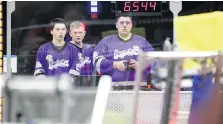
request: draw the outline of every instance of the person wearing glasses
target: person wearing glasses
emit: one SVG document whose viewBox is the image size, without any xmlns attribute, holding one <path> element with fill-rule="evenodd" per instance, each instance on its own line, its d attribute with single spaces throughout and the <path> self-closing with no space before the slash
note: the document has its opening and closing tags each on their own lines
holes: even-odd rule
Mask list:
<svg viewBox="0 0 223 124">
<path fill-rule="evenodd" d="M 131 17 L 127 16 L 121 16 L 116 19 L 116 22 L 117 34 L 110 35 L 105 37 L 96 45 L 95 50 L 93 56 L 94 64 L 96 67 L 97 72 L 101 75 L 109 75 L 112 77 L 112 81 L 114 82 L 129 81 L 134 81 L 135 79 L 135 72 L 137 60 L 137 56 L 138 56 L 140 51 L 154 51 L 153 47 L 150 44 L 144 37 L 131 33 L 132 26 L 133 26 Z M 149 71 L 146 69 L 145 73 Z M 151 66 L 148 67 L 151 68 Z"/>
</svg>

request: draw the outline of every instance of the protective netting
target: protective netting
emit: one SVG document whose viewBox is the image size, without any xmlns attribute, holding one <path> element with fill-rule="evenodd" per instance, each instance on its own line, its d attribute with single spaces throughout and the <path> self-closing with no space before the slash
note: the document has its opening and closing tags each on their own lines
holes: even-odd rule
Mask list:
<svg viewBox="0 0 223 124">
<path fill-rule="evenodd" d="M 114 124 L 115 122 L 119 124 L 131 124 L 132 122 L 132 114 L 134 113 L 133 108 L 133 96 L 134 98 L 133 92 L 123 91 L 119 91 L 121 92 L 112 92 L 109 94 L 109 98 L 107 104 L 104 120 L 104 124 Z M 141 92 L 140 91 L 138 118 L 139 124 L 159 124 L 161 120 L 161 116 L 163 107 L 163 100 L 164 92 L 160 91 L 145 91 Z M 180 103 L 178 119 L 178 124 L 187 124 L 188 120 L 191 102 L 191 92 L 183 91 L 180 94 L 180 98 L 179 105 Z"/>
<path fill-rule="evenodd" d="M 12 112 L 11 115 L 13 120 L 16 121 L 16 114 L 21 113 L 24 115 L 21 120 L 22 121 L 44 122 L 51 123 L 61 122 L 62 111 L 63 105 L 63 100 L 60 96 L 60 94 L 39 93 L 35 92 L 30 93 L 24 92 L 14 92 L 12 104 L 11 108 Z M 104 124 L 131 124 L 132 120 L 133 110 L 134 96 L 132 91 L 111 91 L 108 98 L 104 120 Z M 163 101 L 164 91 L 141 91 L 139 101 L 139 109 L 138 116 L 139 124 L 159 124 L 161 119 L 161 115 L 163 107 Z M 79 124 L 90 124 L 92 110 L 93 108 L 96 91 L 84 91 L 76 92 L 78 91 L 72 93 L 68 101 L 69 109 L 68 114 L 70 122 Z M 178 124 L 187 124 L 191 102 L 191 92 L 186 91 L 182 91 L 180 94 L 180 99 L 179 103 L 180 105 L 178 117 Z M 6 100 L 4 105 L 7 105 L 7 100 Z"/>
</svg>

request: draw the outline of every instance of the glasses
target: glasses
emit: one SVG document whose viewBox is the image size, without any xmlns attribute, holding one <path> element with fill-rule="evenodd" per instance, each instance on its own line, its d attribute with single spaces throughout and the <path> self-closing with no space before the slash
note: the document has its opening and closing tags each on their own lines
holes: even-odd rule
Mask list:
<svg viewBox="0 0 223 124">
<path fill-rule="evenodd" d="M 132 23 L 129 21 L 119 21 L 119 24 L 124 25 L 124 24 L 128 25 Z"/>
</svg>

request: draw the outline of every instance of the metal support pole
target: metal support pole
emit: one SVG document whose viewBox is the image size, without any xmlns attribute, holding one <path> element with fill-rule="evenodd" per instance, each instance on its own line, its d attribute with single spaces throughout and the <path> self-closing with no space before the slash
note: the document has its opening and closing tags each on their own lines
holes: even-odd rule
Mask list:
<svg viewBox="0 0 223 124">
<path fill-rule="evenodd" d="M 163 112 L 162 113 L 161 124 L 171 124 L 171 122 L 176 121 L 177 112 L 178 108 L 178 102 L 180 87 L 182 70 L 182 60 L 171 60 L 168 65 L 168 73 L 167 86 L 165 91 L 163 104 L 164 104 Z"/>
<path fill-rule="evenodd" d="M 173 17 L 173 45 L 172 49 L 174 52 L 177 48 L 177 42 L 176 35 L 176 31 L 175 28 L 176 30 L 176 26 L 174 22 L 174 21 L 178 16 L 178 14 L 174 14 Z"/>
<path fill-rule="evenodd" d="M 176 123 L 177 119 L 176 121 L 178 108 L 178 103 L 180 87 L 182 70 L 182 61 L 184 60 L 172 60 L 168 62 L 168 78 L 167 85 L 164 96 L 164 100 L 163 104 L 164 104 L 163 114 L 161 120 L 161 124 L 167 124 Z M 178 16 L 179 13 L 182 9 L 182 2 L 180 1 L 170 1 L 170 10 L 172 11 L 174 19 L 173 20 L 173 45 L 172 50 L 175 50 L 177 45 L 176 34 L 176 29 L 174 21 Z M 179 74 L 181 75 L 178 75 Z"/>
<path fill-rule="evenodd" d="M 176 29 L 174 21 L 178 16 L 179 13 L 182 9 L 182 1 L 170 1 L 170 3 L 169 7 L 171 11 L 173 14 L 173 49 L 175 49 L 177 45 L 176 34 Z"/>
<path fill-rule="evenodd" d="M 12 13 L 15 9 L 15 1 L 7 1 L 7 77 L 10 78 L 11 76 L 12 69 L 11 68 L 11 15 Z"/>
<path fill-rule="evenodd" d="M 7 1 L 7 38 L 6 42 L 7 46 L 7 72 L 6 76 L 7 76 L 6 88 L 5 88 L 8 102 L 7 109 L 8 109 L 7 114 L 8 118 L 7 116 L 7 121 L 11 122 L 10 121 L 12 120 L 11 115 L 12 117 L 12 102 L 11 93 L 7 86 L 8 86 L 8 83 L 11 78 L 11 71 L 12 73 L 11 66 L 11 15 L 12 13 L 15 9 L 15 1 Z"/>
<path fill-rule="evenodd" d="M 133 99 L 134 97 L 133 104 L 133 114 L 132 123 L 130 124 L 137 124 L 138 122 L 138 109 L 139 108 L 138 104 L 139 106 L 140 88 L 142 80 L 143 70 L 145 67 L 143 66 L 146 66 L 145 61 L 147 64 L 145 57 L 146 59 L 146 53 L 141 53 L 139 56 L 138 62 L 137 64 L 136 75 L 136 79 L 134 89 L 134 95 Z"/>
</svg>

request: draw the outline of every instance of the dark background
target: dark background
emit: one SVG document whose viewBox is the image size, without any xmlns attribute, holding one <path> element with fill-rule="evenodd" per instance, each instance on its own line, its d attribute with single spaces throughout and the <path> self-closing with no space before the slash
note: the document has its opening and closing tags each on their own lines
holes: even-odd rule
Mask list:
<svg viewBox="0 0 223 124">
<path fill-rule="evenodd" d="M 12 14 L 12 54 L 17 55 L 18 59 L 18 74 L 32 75 L 34 69 L 36 52 L 41 45 L 51 40 L 51 36 L 47 25 L 53 18 L 62 18 L 66 20 L 68 25 L 70 21 L 79 20 L 84 21 L 86 25 L 86 29 L 87 33 L 84 42 L 91 44 L 97 44 L 102 37 L 102 32 L 106 31 L 115 30 L 114 20 L 115 22 L 114 4 L 111 4 L 111 2 L 102 1 L 98 2 L 99 13 L 97 19 L 91 19 L 90 8 L 90 2 L 58 2 L 49 1 L 43 2 L 36 1 L 28 2 L 16 2 L 16 10 Z M 172 14 L 168 9 L 168 2 L 163 4 L 163 11 L 162 16 L 138 17 L 133 17 L 134 27 L 141 27 L 145 28 L 145 36 L 147 40 L 151 43 L 156 50 L 161 50 L 161 46 L 166 37 L 170 37 L 171 41 L 173 36 L 173 18 Z M 207 12 L 218 11 L 223 10 L 223 2 L 183 2 L 183 8 L 179 15 L 180 16 Z M 6 17 L 6 2 L 3 2 L 3 19 L 7 18 Z M 6 36 L 6 24 L 6 20 L 3 20 L 4 25 L 3 30 L 4 30 L 3 35 Z M 5 36 L 3 40 L 4 46 L 4 54 L 6 54 L 6 38 Z"/>
</svg>

